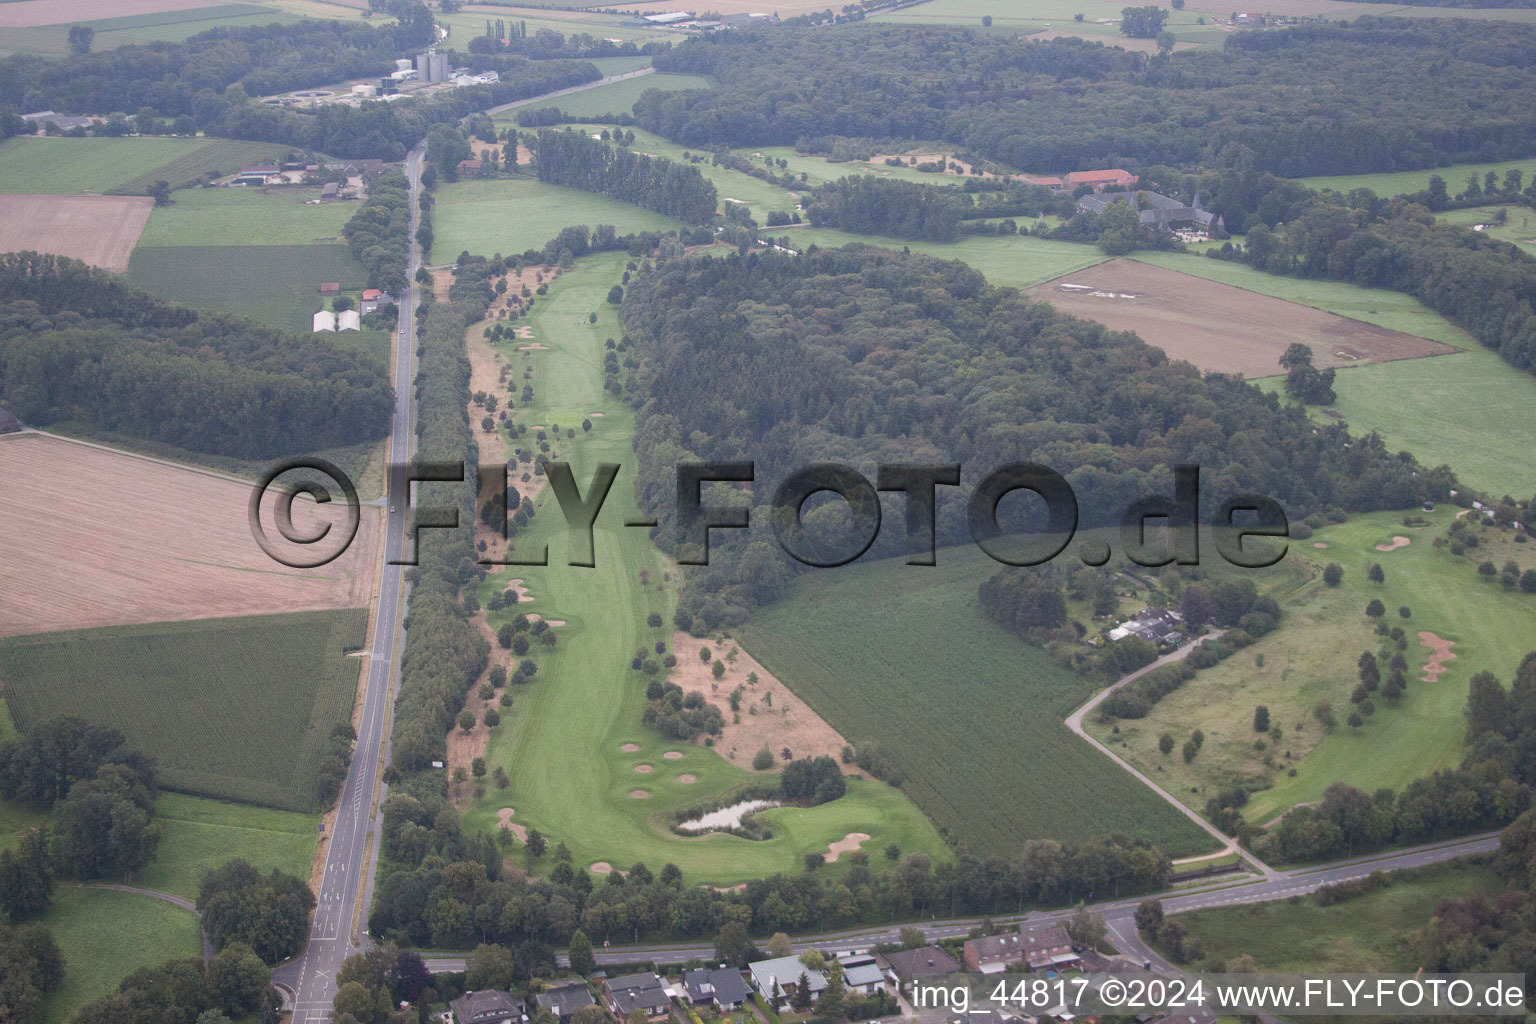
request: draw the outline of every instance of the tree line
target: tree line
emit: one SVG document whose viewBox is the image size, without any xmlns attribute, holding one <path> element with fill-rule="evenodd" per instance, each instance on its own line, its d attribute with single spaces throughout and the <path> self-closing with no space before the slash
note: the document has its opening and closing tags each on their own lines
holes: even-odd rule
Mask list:
<svg viewBox="0 0 1536 1024">
<path fill-rule="evenodd" d="M 1030 42 L 953 28 L 861 24 L 824 29 L 786 27 L 772 33 L 714 33 L 692 38 L 654 59 L 659 71 L 710 75 L 720 84 L 709 90 L 646 93 L 634 106 L 640 126 L 687 145 L 793 145 L 806 138 L 847 136 L 883 140 L 941 140 L 1011 168 L 1053 173 L 1130 163 L 1263 169 L 1290 176 L 1397 170 L 1528 155 L 1536 115 L 1523 100 L 1532 86 L 1535 27 L 1505 23 L 1363 17 L 1352 22 L 1233 34 L 1220 51 L 1196 50 L 1151 58 L 1075 38 Z"/>
<path fill-rule="evenodd" d="M 360 443 L 384 437 L 394 401 L 385 366 L 379 361 L 319 338 L 289 336 L 227 315 L 204 313 L 165 303 L 123 283 L 119 278 L 68 258 L 30 252 L 0 256 L 0 403 L 38 426 L 68 418 L 111 431 L 235 458 L 264 458 Z"/>
<path fill-rule="evenodd" d="M 368 197 L 342 228 L 342 234 L 354 258 L 366 268 L 368 286 L 399 296 L 406 286 L 406 270 L 409 260 L 410 197 L 408 183 L 402 171 L 391 171 L 375 179 L 369 186 Z"/>
<path fill-rule="evenodd" d="M 969 197 L 951 190 L 895 179 L 886 179 L 860 174 L 825 183 L 814 190 L 806 204 L 806 215 L 812 227 L 831 227 L 854 233 L 951 243 L 959 236 L 960 220 L 975 207 Z"/>
<path fill-rule="evenodd" d="M 542 129 L 537 134 L 536 167 L 539 180 L 604 195 L 697 225 L 713 219 L 717 209 L 717 190 L 697 168 L 612 147 L 590 138 L 585 132 Z"/>
</svg>

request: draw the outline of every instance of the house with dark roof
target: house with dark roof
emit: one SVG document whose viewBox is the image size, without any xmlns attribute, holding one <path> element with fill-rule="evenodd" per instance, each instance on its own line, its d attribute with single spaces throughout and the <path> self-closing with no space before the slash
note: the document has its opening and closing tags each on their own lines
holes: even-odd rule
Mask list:
<svg viewBox="0 0 1536 1024">
<path fill-rule="evenodd" d="M 529 1019 L 524 1002 L 512 996 L 509 992 L 498 990 L 469 991 L 449 1004 L 454 1024 L 525 1024 Z"/>
<path fill-rule="evenodd" d="M 967 940 L 963 945 L 962 958 L 966 971 L 973 973 L 993 974 L 1003 972 L 1009 965 L 1021 963 L 1024 949 L 1018 932 L 1007 932 Z"/>
<path fill-rule="evenodd" d="M 481 160 L 476 158 L 461 160 L 457 165 L 457 171 L 460 175 L 477 174 L 481 171 L 483 165 Z"/>
<path fill-rule="evenodd" d="M 879 958 L 874 955 L 867 954 L 851 954 L 838 957 L 837 962 L 842 967 L 844 984 L 847 991 L 858 991 L 870 996 L 886 986 L 887 979 L 885 971 Z"/>
<path fill-rule="evenodd" d="M 686 998 L 693 1006 L 712 1005 L 723 1011 L 733 1011 L 750 999 L 751 992 L 740 971 L 732 968 L 701 968 L 686 972 L 682 979 Z"/>
<path fill-rule="evenodd" d="M 961 965 L 943 950 L 934 945 L 885 954 L 888 966 L 897 977 L 901 986 L 908 987 L 916 982 L 936 977 L 946 976 L 960 971 Z"/>
<path fill-rule="evenodd" d="M 536 995 L 536 1002 L 539 1008 L 550 1012 L 564 1021 L 568 1021 L 576 1010 L 584 1006 L 596 1005 L 596 1001 L 585 983 L 581 981 L 571 981 L 548 989 Z"/>
<path fill-rule="evenodd" d="M 1033 925 L 1024 929 L 1019 934 L 1024 962 L 1033 970 L 1060 970 L 1074 968 L 1082 962 L 1073 949 L 1071 938 L 1061 923 Z"/>
<path fill-rule="evenodd" d="M 1220 217 L 1202 208 L 1197 194 L 1189 207 L 1173 198 L 1157 193 L 1143 190 L 1135 192 L 1123 191 L 1105 191 L 1080 197 L 1077 201 L 1077 208 L 1080 212 L 1101 213 L 1117 202 L 1129 203 L 1137 212 L 1140 224 L 1169 227 L 1176 224 L 1192 224 L 1209 229 L 1213 223 L 1220 225 Z"/>
<path fill-rule="evenodd" d="M 384 161 L 380 159 L 359 159 L 342 163 L 328 163 L 323 166 L 326 171 L 342 171 L 347 178 L 359 177 L 368 180 L 384 174 Z"/>
<path fill-rule="evenodd" d="M 649 1020 L 661 1020 L 670 1017 L 673 993 L 655 973 L 639 973 L 605 980 L 603 984 L 608 1010 L 621 1019 L 627 1019 L 632 1012 L 638 1009 L 643 1011 Z"/>
</svg>

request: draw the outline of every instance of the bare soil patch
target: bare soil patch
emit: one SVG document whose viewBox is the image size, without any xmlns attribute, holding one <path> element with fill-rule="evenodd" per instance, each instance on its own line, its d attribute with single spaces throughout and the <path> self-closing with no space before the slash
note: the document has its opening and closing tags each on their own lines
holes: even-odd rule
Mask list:
<svg viewBox="0 0 1536 1024">
<path fill-rule="evenodd" d="M 452 270 L 448 268 L 429 270 L 432 281 L 433 296 L 435 301 L 443 302 L 448 300 L 449 291 L 453 282 Z"/>
<path fill-rule="evenodd" d="M 677 776 L 677 781 L 682 784 L 692 784 L 697 782 L 697 776 L 689 773 L 684 773 Z"/>
<path fill-rule="evenodd" d="M 100 19 L 177 11 L 213 6 L 211 0 L 21 0 L 17 2 L 0 4 L 0 28 L 31 27 L 83 22 Z"/>
<path fill-rule="evenodd" d="M 33 250 L 71 257 L 115 273 L 125 273 L 132 252 L 153 208 L 154 201 L 148 197 L 132 196 L 13 195 L 0 195 L 0 252 Z M 0 17 L 11 7 L 18 4 L 0 4 Z"/>
<path fill-rule="evenodd" d="M 1410 538 L 1398 535 L 1393 537 L 1389 543 L 1376 545 L 1376 551 L 1387 552 L 1392 551 L 1402 547 L 1408 546 L 1411 542 Z"/>
<path fill-rule="evenodd" d="M 1424 668 L 1422 680 L 1426 682 L 1435 682 L 1445 670 L 1445 663 L 1458 657 L 1451 650 L 1455 642 L 1443 639 L 1432 632 L 1422 631 L 1418 633 L 1419 642 L 1431 652 Z"/>
<path fill-rule="evenodd" d="M 827 863 L 833 863 L 837 861 L 842 853 L 858 850 L 862 843 L 870 839 L 870 835 L 860 832 L 850 832 L 841 840 L 832 842 L 829 846 L 829 852 L 826 858 Z"/>
<path fill-rule="evenodd" d="M 1357 321 L 1298 304 L 1131 260 L 1116 259 L 1028 289 L 1030 298 L 1048 302 L 1065 312 L 1099 322 L 1115 330 L 1135 331 L 1146 342 L 1163 348 L 1170 358 L 1189 361 L 1203 371 L 1238 374 L 1251 379 L 1279 374 L 1278 359 L 1288 345 L 1296 341 L 1310 346 L 1318 368 L 1358 365 L 1457 352 L 1450 346 Z"/>
<path fill-rule="evenodd" d="M 0 439 L 0 636 L 68 629 L 363 606 L 371 602 L 375 579 L 379 520 L 376 508 L 363 508 L 357 536 L 340 558 L 317 569 L 291 569 L 269 558 L 254 541 L 247 518 L 250 483 L 56 437 L 26 433 Z M 338 532 L 344 524 L 340 501 L 319 506 L 303 496 L 292 503 L 295 529 L 308 533 L 329 522 Z M 106 517 L 95 502 L 79 499 L 85 491 L 125 496 Z M 261 513 L 272 537 L 276 492 L 269 491 Z"/>
<path fill-rule="evenodd" d="M 839 760 L 842 749 L 849 744 L 844 738 L 732 639 L 720 643 L 713 639 L 700 640 L 680 631 L 674 633 L 672 644 L 678 663 L 669 678 L 686 692 L 696 690 L 721 711 L 725 726 L 713 749 L 737 767 L 752 771 L 752 758 L 765 743 L 780 763 L 786 747 L 794 759 L 826 755 Z M 713 659 L 725 663 L 725 673 L 719 681 L 713 678 L 710 664 L 700 660 L 699 651 L 708 645 Z M 740 712 L 732 712 L 729 701 L 730 693 L 741 687 Z M 844 774 L 864 776 L 862 771 L 851 765 L 843 765 Z M 733 661 L 727 657 L 732 648 L 737 651 Z M 747 680 L 755 675 L 755 685 Z"/>
<path fill-rule="evenodd" d="M 498 826 L 507 828 L 516 838 L 520 842 L 527 843 L 527 827 L 513 822 L 514 809 L 509 807 L 498 810 Z"/>
</svg>

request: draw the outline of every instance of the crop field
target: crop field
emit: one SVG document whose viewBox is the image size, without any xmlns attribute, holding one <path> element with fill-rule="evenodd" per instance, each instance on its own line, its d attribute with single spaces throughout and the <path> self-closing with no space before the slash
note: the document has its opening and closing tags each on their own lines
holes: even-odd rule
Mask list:
<svg viewBox="0 0 1536 1024">
<path fill-rule="evenodd" d="M 355 292 L 364 286 L 365 272 L 344 245 L 314 244 L 300 247 L 247 245 L 138 247 L 133 253 L 128 266 L 128 282 L 161 298 L 209 310 L 240 315 L 283 331 L 308 332 L 313 312 L 320 308 L 319 283 L 332 281 L 340 283 L 344 292 Z"/>
<path fill-rule="evenodd" d="M 644 92 L 654 89 L 662 91 L 678 91 L 710 88 L 712 84 L 709 79 L 701 76 L 669 73 L 654 73 L 591 88 L 506 112 L 514 116 L 517 110 L 555 107 L 575 117 L 592 117 L 613 114 L 630 114 L 634 104 Z"/>
<path fill-rule="evenodd" d="M 1013 34 L 1030 34 L 1050 29 L 1097 39 L 1101 34 L 1106 45 L 1117 45 L 1117 41 L 1134 42 L 1119 35 L 1118 25 L 1123 5 L 1112 0 L 1033 0 L 1027 6 L 1005 0 L 930 0 L 925 3 L 895 11 L 876 13 L 869 20 L 935 25 L 966 25 L 982 29 L 981 18 L 989 15 L 993 20 L 989 31 Z M 1193 0 L 1183 11 L 1170 10 L 1166 28 L 1182 39 L 1186 31 L 1199 29 L 1198 19 L 1202 17 L 1209 23 L 1218 15 L 1212 3 Z M 1338 6 L 1333 0 L 1290 0 L 1299 3 L 1310 2 Z M 1231 12 L 1230 8 L 1219 11 L 1219 20 L 1224 23 Z M 1085 17 L 1081 23 L 1073 19 L 1078 13 Z M 1169 7 L 1165 0 L 1158 6 Z M 1351 3 L 1350 7 L 1368 7 Z"/>
<path fill-rule="evenodd" d="M 1300 342 L 1311 347 L 1318 368 L 1379 362 L 1457 352 L 1457 348 L 1184 274 L 1166 268 L 1118 258 L 1030 289 L 1030 296 L 1076 316 L 1096 320 L 1113 329 L 1134 332 L 1150 344 L 1163 348 L 1170 358 L 1186 360 L 1204 371 L 1259 377 L 1278 373 L 1278 359 L 1290 344 Z"/>
<path fill-rule="evenodd" d="M 1172 857 L 1205 852 L 1212 844 L 1205 833 L 1066 728 L 1065 718 L 1095 687 L 1005 631 L 981 614 L 976 588 L 999 567 L 974 546 L 940 550 L 937 567 L 917 569 L 898 561 L 883 561 L 803 576 L 793 596 L 757 613 L 741 634 L 744 646 L 854 744 L 877 742 L 907 776 L 902 788 L 949 837 L 963 838 L 973 853 L 1009 856 L 1027 839 L 1075 840 L 1116 832 L 1150 839 Z"/>
<path fill-rule="evenodd" d="M 5 699 L 20 730 L 68 714 L 121 730 L 129 745 L 158 760 L 162 785 L 169 789 L 290 809 L 315 810 L 317 765 L 333 725 L 350 719 L 361 662 L 345 655 L 363 646 L 368 616 L 366 608 L 348 610 L 140 625 L 15 637 L 0 643 L 0 674 Z"/>
<path fill-rule="evenodd" d="M 619 42 L 632 41 L 639 45 L 651 40 L 678 37 L 678 33 L 646 25 L 637 25 L 628 17 L 608 14 L 550 9 L 509 8 L 497 5 L 474 5 L 452 14 L 435 14 L 439 24 L 448 27 L 448 43 L 461 51 L 468 46 L 468 40 L 484 34 L 487 20 L 501 19 L 512 25 L 526 23 L 527 34 L 531 37 L 541 30 L 555 31 L 567 36 L 582 33 Z"/>
<path fill-rule="evenodd" d="M 1452 861 L 1449 865 L 1389 875 L 1389 886 L 1330 906 L 1319 905 L 1315 896 L 1178 914 L 1177 921 L 1207 949 L 1229 959 L 1242 955 L 1252 956 L 1257 970 L 1281 972 L 1412 972 L 1424 966 L 1410 946 L 1411 934 L 1427 926 L 1439 901 L 1499 894 L 1505 883 L 1488 867 Z"/>
<path fill-rule="evenodd" d="M 1156 704 L 1147 718 L 1115 722 L 1118 734 L 1092 720 L 1087 724 L 1098 738 L 1198 811 L 1216 789 L 1232 780 L 1262 776 L 1270 760 L 1274 786 L 1254 793 L 1243 814 L 1260 825 L 1296 804 L 1318 799 L 1328 784 L 1340 780 L 1370 792 L 1380 787 L 1401 788 L 1405 781 L 1460 763 L 1465 735 L 1464 709 L 1470 676 L 1487 669 L 1508 682 L 1520 660 L 1536 645 L 1536 598 L 1492 584 L 1476 573 L 1474 564 L 1430 543 L 1445 529 L 1457 509 L 1445 505 L 1432 512 L 1413 512 L 1431 525 L 1404 527 L 1401 513 L 1377 513 L 1317 531 L 1311 541 L 1293 542 L 1286 561 L 1306 569 L 1311 581 L 1280 600 L 1286 617 L 1280 629 L 1215 667 L 1206 670 Z M 1408 631 L 1409 687 L 1397 706 L 1378 698 L 1376 711 L 1358 731 L 1346 726 L 1359 652 L 1381 646 L 1363 607 L 1374 597 L 1386 605 L 1390 622 Z M 1454 643 L 1452 658 L 1434 683 L 1420 679 L 1430 650 L 1418 641 L 1421 630 Z M 1158 752 L 1157 739 L 1166 730 L 1180 742 L 1196 726 L 1204 731 L 1206 740 L 1193 763 Z M 1254 747 L 1253 708 L 1263 704 L 1286 737 L 1260 751 Z M 1326 733 L 1311 713 L 1318 700 L 1330 701 L 1340 724 Z M 1330 589 L 1321 582 L 1321 569 L 1330 561 L 1344 568 L 1344 584 Z M 1384 566 L 1385 584 L 1371 584 L 1364 576 L 1371 562 Z M 1390 551 L 1377 550 L 1398 535 L 1411 542 Z M 1401 605 L 1411 609 L 1408 620 L 1396 614 Z"/>
<path fill-rule="evenodd" d="M 1311 410 L 1321 422 L 1340 416 L 1357 431 L 1376 430 L 1393 447 L 1406 448 L 1427 465 L 1450 464 L 1464 482 L 1499 495 L 1536 490 L 1536 429 L 1522 413 L 1536 401 L 1536 378 L 1515 369 L 1453 324 L 1409 295 L 1337 282 L 1308 280 L 1266 274 L 1238 264 L 1178 254 L 1140 253 L 1138 260 L 1320 309 L 1466 350 L 1461 353 L 1344 369 L 1334 382 L 1339 401 L 1327 410 Z M 1279 381 L 1275 377 L 1258 382 L 1261 387 L 1278 391 Z"/>
<path fill-rule="evenodd" d="M 481 601 L 520 578 L 533 600 L 489 615 L 492 630 L 519 613 L 533 612 L 557 622 L 558 647 L 538 650 L 539 671 L 531 685 L 509 687 L 516 703 L 488 740 L 487 763 L 506 768 L 512 784 L 470 801 L 464 811 L 465 828 L 493 830 L 501 808 L 514 808 L 514 823 L 534 826 L 570 846 L 580 867 L 605 861 L 622 870 L 640 859 L 655 867 L 670 860 L 682 869 L 688 882 L 726 885 L 779 872 L 799 872 L 805 851 L 823 850 L 852 831 L 869 834 L 865 849 L 878 850 L 891 842 L 945 861 L 950 853 L 902 790 L 867 780 L 851 779 L 847 796 L 816 808 L 768 811 L 775 838 L 760 843 L 718 833 L 693 837 L 674 835 L 662 819 L 671 811 L 726 795 L 757 777 L 703 746 L 667 740 L 640 724 L 645 688 L 627 666 L 638 644 L 671 637 L 670 627 L 652 630 L 644 624 L 650 611 L 670 618 L 673 595 L 661 582 L 671 566 L 643 532 L 621 527 L 625 518 L 637 514 L 631 493 L 633 412 L 623 400 L 604 392 L 601 370 L 603 340 L 621 333 L 615 308 L 602 300 L 628 258 L 619 254 L 584 259 L 560 276 L 526 322 L 543 351 L 519 352 L 520 340 L 502 345 L 505 357 L 534 368 L 535 401 L 518 412 L 538 424 L 576 425 L 590 417 L 594 429 L 556 447 L 584 482 L 598 462 L 618 462 L 627 468 L 613 487 L 596 528 L 595 569 L 568 569 L 565 529 L 547 492 L 539 500 L 540 514 L 518 543 L 522 550 L 549 541 L 550 568 L 513 567 L 495 575 L 480 588 Z M 636 583 L 640 572 L 648 572 L 653 585 Z"/>
<path fill-rule="evenodd" d="M 243 166 L 268 162 L 277 162 L 289 149 L 269 143 L 222 139 L 202 139 L 198 148 L 116 186 L 114 192 L 129 194 L 143 194 L 157 180 L 165 180 L 176 190 L 189 183 L 205 181 L 209 172 L 231 173 Z M 188 193 L 183 191 L 172 198 L 178 203 L 187 197 Z"/>
<path fill-rule="evenodd" d="M 862 235 L 827 229 L 795 228 L 783 229 L 764 229 L 763 234 L 789 238 L 791 246 L 801 250 L 813 244 L 825 248 L 855 243 L 877 245 L 898 250 L 904 247 L 936 258 L 962 261 L 980 271 L 991 284 L 1024 288 L 1098 264 L 1107 258 L 1096 247 L 1024 236 L 972 236 L 953 243 L 937 243 Z"/>
<path fill-rule="evenodd" d="M 102 18 L 120 19 L 126 17 L 149 15 L 165 15 L 169 12 L 182 12 L 209 6 L 208 0 L 14 0 L 0 8 L 0 27 L 31 27 L 70 23 L 80 23 Z"/>
<path fill-rule="evenodd" d="M 247 517 L 250 484 L 45 434 L 15 434 L 0 439 L 0 521 L 8 524 L 0 534 L 0 636 L 155 621 L 364 606 L 371 597 L 378 518 L 365 509 L 355 541 L 344 555 L 319 569 L 289 569 L 270 559 L 254 542 Z M 335 509 L 302 499 L 294 504 L 295 526 L 311 531 Z M 88 493 L 120 495 L 110 515 L 102 515 L 100 503 L 83 498 Z M 270 530 L 271 506 L 262 512 Z"/>
<path fill-rule="evenodd" d="M 153 201 L 147 197 L 38 195 L 0 194 L 0 251 L 11 252 L 33 250 L 71 257 L 116 273 L 126 271 L 130 256 L 150 216 Z"/>
<path fill-rule="evenodd" d="M 163 41 L 175 42 L 214 28 L 255 26 L 296 21 L 298 16 L 272 5 L 228 2 L 171 11 L 102 18 L 81 22 L 68 22 L 37 27 L 19 28 L 0 27 L 0 52 L 31 52 L 62 55 L 69 53 L 68 30 L 75 23 L 86 24 L 95 31 L 91 49 L 100 51 L 124 45 Z"/>
<path fill-rule="evenodd" d="M 237 238 L 247 246 L 282 246 L 341 245 L 341 228 L 358 208 L 356 203 L 331 201 L 312 206 L 305 201 L 319 198 L 319 189 L 194 188 L 175 192 L 173 205 L 156 207 L 138 243 L 142 247 L 217 247 Z"/>
<path fill-rule="evenodd" d="M 1523 172 L 1524 182 L 1528 184 L 1536 177 L 1536 162 L 1527 158 L 1486 163 L 1462 164 L 1427 169 L 1373 174 L 1296 178 L 1299 183 L 1315 189 L 1329 188 L 1344 192 L 1357 188 L 1366 188 L 1383 197 L 1415 193 L 1427 189 L 1432 176 L 1438 175 L 1445 181 L 1449 192 L 1453 195 L 1463 191 L 1468 177 L 1476 175 L 1480 184 L 1488 171 L 1497 172 L 1501 182 L 1507 169 L 1518 168 Z M 1536 11 L 1503 13 L 1536 15 Z M 1473 12 L 1458 11 L 1456 17 L 1463 17 Z M 1405 12 L 1393 11 L 1394 15 L 1400 16 Z M 1383 8 L 1383 16 L 1389 12 Z"/>
<path fill-rule="evenodd" d="M 430 263 L 452 263 L 461 251 L 487 255 L 521 253 L 528 249 L 539 249 L 565 227 L 576 224 L 613 224 L 620 235 L 645 230 L 668 230 L 680 227 L 681 222 L 634 205 L 584 191 L 541 183 L 529 172 L 512 178 L 464 181 L 439 186 L 434 211 L 434 241 Z"/>
<path fill-rule="evenodd" d="M 317 815 L 227 802 L 179 793 L 163 792 L 155 804 L 155 819 L 164 832 L 155 859 L 143 870 L 142 886 L 195 900 L 203 874 L 235 857 L 242 857 L 264 872 L 277 869 L 308 879 L 318 840 Z"/>
<path fill-rule="evenodd" d="M 0 192 L 31 194 L 73 194 L 83 192 L 105 193 L 119 188 L 129 181 L 152 174 L 171 162 L 195 152 L 208 144 L 207 140 L 180 138 L 90 138 L 84 139 L 29 137 L 17 137 L 0 142 Z M 18 5 L 0 3 L 0 13 Z"/>
<path fill-rule="evenodd" d="M 59 946 L 66 965 L 62 986 L 44 998 L 44 1024 L 66 1024 L 83 1004 L 115 991 L 122 978 L 132 971 L 161 964 L 167 959 L 198 956 L 202 948 L 197 915 L 181 907 L 142 895 L 61 883 L 54 893 L 52 906 L 36 920 L 48 927 Z"/>
</svg>

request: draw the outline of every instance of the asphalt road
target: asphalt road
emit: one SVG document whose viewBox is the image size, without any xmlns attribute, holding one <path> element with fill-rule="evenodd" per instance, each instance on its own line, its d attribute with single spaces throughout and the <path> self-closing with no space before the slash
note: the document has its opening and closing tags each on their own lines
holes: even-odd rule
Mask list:
<svg viewBox="0 0 1536 1024">
<path fill-rule="evenodd" d="M 1194 891 L 1184 890 L 1161 894 L 1166 915 L 1223 906 L 1279 900 L 1315 891 L 1318 887 L 1364 877 L 1376 870 L 1402 870 L 1498 849 L 1497 832 L 1378 855 L 1272 873 L 1258 881 L 1217 883 Z M 1147 895 L 1129 899 L 1105 901 L 1089 906 L 1104 919 L 1111 940 L 1121 952 L 1137 960 L 1151 961 L 1155 969 L 1170 973 L 1176 971 L 1139 940 L 1134 923 L 1134 909 Z M 623 964 L 654 960 L 677 963 L 695 957 L 708 960 L 714 956 L 713 944 L 692 943 L 680 944 L 651 944 L 609 947 L 594 951 L 598 964 Z M 900 940 L 900 925 L 850 930 L 801 936 L 793 940 L 796 951 L 811 947 L 834 950 L 866 947 Z M 981 917 L 918 922 L 929 941 L 967 935 Z M 1070 917 L 1074 911 L 1064 909 L 993 917 L 997 923 L 1061 921 Z M 427 966 L 435 972 L 453 972 L 465 970 L 464 956 L 427 956 Z"/>
<path fill-rule="evenodd" d="M 317 1024 L 328 1020 L 336 989 L 335 974 L 347 956 L 366 946 L 366 911 L 371 900 L 379 839 L 376 809 L 385 796 L 380 767 L 388 762 L 388 734 L 403 637 L 400 624 L 406 590 L 401 560 L 409 503 L 406 495 L 387 494 L 384 556 L 363 707 L 352 762 L 337 806 L 308 943 L 302 955 L 274 969 L 273 980 L 293 1010 L 292 1024 Z M 416 202 L 424 152 L 420 146 L 407 155 L 405 169 L 411 185 L 411 247 L 405 294 L 400 297 L 399 332 L 396 339 L 393 373 L 396 400 L 389 445 L 389 464 L 408 463 L 414 444 L 415 311 L 418 287 L 413 277 L 421 257 L 415 237 L 419 212 Z"/>
</svg>

